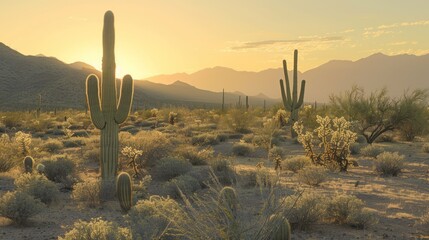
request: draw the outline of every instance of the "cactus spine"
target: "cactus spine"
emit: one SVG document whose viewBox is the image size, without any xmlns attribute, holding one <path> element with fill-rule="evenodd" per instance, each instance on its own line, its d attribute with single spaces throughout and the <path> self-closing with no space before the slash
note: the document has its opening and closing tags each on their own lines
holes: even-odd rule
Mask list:
<svg viewBox="0 0 429 240">
<path fill-rule="evenodd" d="M 270 222 L 269 226 L 271 227 L 270 237 L 267 239 L 274 240 L 290 240 L 291 238 L 291 228 L 288 220 L 282 216 L 272 215 L 269 222 Z"/>
<path fill-rule="evenodd" d="M 102 197 L 109 197 L 114 187 L 114 182 L 117 170 L 119 146 L 118 139 L 118 125 L 124 122 L 128 116 L 131 108 L 134 88 L 133 84 L 133 80 L 130 75 L 125 75 L 122 81 L 119 99 L 119 103 L 117 103 L 115 73 L 115 65 L 114 44 L 115 40 L 114 21 L 114 16 L 111 11 L 107 11 L 104 16 L 103 39 L 102 79 L 99 81 L 96 75 L 91 74 L 87 77 L 86 86 L 86 92 L 87 100 L 92 122 L 97 128 L 101 130 L 100 144 L 101 152 L 101 159 L 100 163 L 102 183 Z"/>
<path fill-rule="evenodd" d="M 298 85 L 297 78 L 298 72 L 297 68 L 298 60 L 298 52 L 296 49 L 294 52 L 294 59 L 293 82 L 293 89 L 291 93 L 286 60 L 283 60 L 283 68 L 285 77 L 286 85 L 286 93 L 285 91 L 283 81 L 284 80 L 280 79 L 280 85 L 282 98 L 285 109 L 291 112 L 290 121 L 293 125 L 298 119 L 298 109 L 302 106 L 304 98 L 305 84 L 305 80 L 302 80 L 301 85 L 300 95 L 298 99 L 298 91 L 297 93 Z M 295 132 L 291 127 L 291 132 L 293 137 L 297 136 Z"/>
<path fill-rule="evenodd" d="M 32 173 L 33 170 L 34 160 L 31 156 L 26 156 L 23 161 L 24 165 L 25 173 Z"/>
<path fill-rule="evenodd" d="M 122 210 L 126 212 L 131 209 L 132 203 L 132 185 L 131 178 L 129 174 L 125 172 L 121 172 L 118 176 L 117 178 L 116 189 L 118 199 Z"/>
</svg>

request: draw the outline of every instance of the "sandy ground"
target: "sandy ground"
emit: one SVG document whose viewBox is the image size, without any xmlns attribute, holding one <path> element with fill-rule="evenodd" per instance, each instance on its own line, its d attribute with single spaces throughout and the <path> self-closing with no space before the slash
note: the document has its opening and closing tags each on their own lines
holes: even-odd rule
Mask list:
<svg viewBox="0 0 429 240">
<path fill-rule="evenodd" d="M 402 174 L 398 177 L 390 177 L 384 178 L 376 175 L 372 169 L 372 159 L 359 156 L 353 158 L 359 163 L 359 167 L 351 167 L 347 173 L 330 173 L 329 181 L 322 183 L 320 187 L 311 188 L 297 183 L 295 174 L 288 172 L 281 172 L 280 185 L 286 189 L 306 189 L 306 191 L 317 191 L 330 196 L 337 192 L 344 192 L 355 195 L 365 202 L 365 206 L 376 210 L 380 219 L 378 224 L 364 230 L 358 230 L 348 226 L 328 223 L 315 225 L 305 232 L 293 232 L 292 239 L 429 239 L 429 229 L 425 229 L 416 223 L 429 207 L 429 154 L 421 151 L 422 143 L 384 143 L 380 144 L 390 151 L 398 151 L 406 156 L 406 165 Z M 60 201 L 47 208 L 44 212 L 32 218 L 28 227 L 16 227 L 8 220 L 0 217 L 0 239 L 10 240 L 29 239 L 55 239 L 66 232 L 67 226 L 71 226 L 77 219 L 88 220 L 93 217 L 100 217 L 122 224 L 123 218 L 117 202 L 106 202 L 101 208 L 93 209 L 80 209 L 75 202 L 71 200 L 70 193 L 61 193 Z M 250 157 L 243 157 L 235 158 L 235 167 L 237 171 L 254 168 L 259 161 L 266 161 L 265 166 L 271 166 L 269 162 L 263 159 L 264 152 L 259 152 Z M 243 188 L 238 190 L 243 200 L 242 204 L 245 211 L 256 211 L 254 205 L 259 201 L 258 189 L 252 188 Z M 0 195 L 6 191 L 13 190 L 13 176 L 20 173 L 17 171 L 0 175 Z M 231 140 L 213 147 L 216 153 L 231 155 L 232 144 L 238 140 Z M 289 155 L 304 154 L 301 145 L 290 143 L 284 143 L 283 148 Z M 94 169 L 88 169 L 88 178 L 96 175 Z M 359 180 L 359 185 L 355 188 L 355 182 Z"/>
</svg>

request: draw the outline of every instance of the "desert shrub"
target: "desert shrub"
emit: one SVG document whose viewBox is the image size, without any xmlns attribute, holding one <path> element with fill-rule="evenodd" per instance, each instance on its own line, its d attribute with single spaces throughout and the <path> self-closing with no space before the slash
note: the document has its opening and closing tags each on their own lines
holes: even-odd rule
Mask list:
<svg viewBox="0 0 429 240">
<path fill-rule="evenodd" d="M 94 181 L 87 181 L 78 183 L 74 185 L 74 188 L 72 194 L 72 198 L 77 201 L 79 201 L 79 205 L 83 206 L 87 206 L 91 208 L 93 208 L 99 206 L 100 202 L 100 187 L 101 189 L 100 181 L 96 180 L 92 180 Z"/>
<path fill-rule="evenodd" d="M 368 145 L 360 149 L 360 152 L 363 156 L 375 158 L 376 157 L 383 152 L 384 152 L 384 148 L 379 146 L 374 145 L 370 144 L 372 145 Z"/>
<path fill-rule="evenodd" d="M 254 134 L 246 134 L 242 137 L 242 141 L 244 141 L 246 143 L 252 143 L 255 136 Z"/>
<path fill-rule="evenodd" d="M 211 145 L 215 145 L 219 143 L 219 140 L 216 134 L 208 133 L 203 133 L 192 137 L 191 142 L 194 145 L 206 146 Z"/>
<path fill-rule="evenodd" d="M 320 125 L 313 131 L 308 131 L 304 132 L 304 126 L 298 122 L 294 124 L 293 128 L 298 135 L 297 139 L 304 147 L 307 154 L 315 164 L 329 167 L 334 166 L 341 171 L 346 171 L 350 163 L 348 159 L 350 152 L 350 145 L 354 143 L 356 138 L 356 134 L 350 130 L 352 124 L 343 117 L 331 119 L 328 116 L 324 117 L 317 115 L 317 123 Z M 320 143 L 317 145 L 313 144 L 316 142 Z"/>
<path fill-rule="evenodd" d="M 218 157 L 212 159 L 208 162 L 218 179 L 222 184 L 230 184 L 234 182 L 235 180 L 235 170 L 233 169 L 233 165 L 231 160 L 227 158 L 222 156 L 218 156 Z"/>
<path fill-rule="evenodd" d="M 79 220 L 75 222 L 72 229 L 66 233 L 64 237 L 59 237 L 58 240 L 121 240 L 127 240 L 132 239 L 131 233 L 129 229 L 120 227 L 113 222 L 106 221 L 99 218 L 92 218 L 90 222 Z"/>
<path fill-rule="evenodd" d="M 138 199 L 142 199 L 147 198 L 149 197 L 148 188 L 152 181 L 152 179 L 151 175 L 145 175 L 139 182 L 138 184 L 133 186 L 133 189 L 135 192 L 134 196 Z"/>
<path fill-rule="evenodd" d="M 393 134 L 384 134 L 386 135 L 382 135 L 375 140 L 374 142 L 380 143 L 387 142 L 394 142 L 394 138 Z"/>
<path fill-rule="evenodd" d="M 357 135 L 357 137 L 356 142 L 362 144 L 367 143 L 367 141 L 365 137 L 362 135 L 361 134 Z"/>
<path fill-rule="evenodd" d="M 58 158 L 55 160 L 46 160 L 41 163 L 45 166 L 45 174 L 48 179 L 55 182 L 61 182 L 67 178 L 67 176 L 73 173 L 75 168 L 75 164 L 72 160 L 65 158 Z"/>
<path fill-rule="evenodd" d="M 147 200 L 139 200 L 136 205 L 132 207 L 127 216 L 127 221 L 129 224 L 134 239 L 159 239 L 163 236 L 166 237 L 171 234 L 171 227 L 174 227 L 174 222 L 170 221 L 168 218 L 172 219 L 181 217 L 181 212 L 179 204 L 172 199 L 159 197 L 160 196 L 152 196 Z M 170 213 L 167 215 L 164 213 L 166 212 Z"/>
<path fill-rule="evenodd" d="M 39 200 L 35 199 L 31 196 L 24 192 L 18 191 L 8 192 L 3 195 L 0 199 L 0 215 L 10 219 L 14 222 L 19 225 L 25 224 L 27 221 L 27 219 L 41 212 L 44 208 L 44 204 Z"/>
<path fill-rule="evenodd" d="M 423 152 L 428 153 L 429 153 L 429 143 L 424 143 L 426 144 L 423 144 L 422 148 Z"/>
<path fill-rule="evenodd" d="M 374 161 L 375 171 L 383 175 L 384 176 L 396 176 L 400 173 L 404 166 L 404 156 L 399 154 L 398 152 L 386 152 L 379 154 Z"/>
<path fill-rule="evenodd" d="M 99 162 L 100 160 L 100 149 L 96 148 L 92 148 L 92 149 L 85 151 L 84 155 L 83 156 L 86 161 L 91 162 Z"/>
<path fill-rule="evenodd" d="M 181 157 L 188 160 L 192 165 L 206 165 L 208 160 L 214 157 L 214 152 L 212 148 L 206 148 L 199 151 L 194 147 L 181 147 L 176 150 L 176 154 Z"/>
<path fill-rule="evenodd" d="M 64 148 L 64 146 L 62 142 L 56 139 L 49 139 L 43 143 L 41 147 L 41 149 L 42 149 L 48 152 L 53 153 L 57 152 L 62 149 Z"/>
<path fill-rule="evenodd" d="M 312 186 L 318 186 L 323 182 L 327 180 L 327 171 L 324 167 L 318 166 L 308 166 L 306 167 L 305 167 L 299 171 L 297 176 L 299 181 L 309 185 Z"/>
<path fill-rule="evenodd" d="M 44 175 L 38 174 L 24 173 L 15 179 L 14 183 L 19 191 L 22 191 L 32 196 L 36 199 L 38 199 L 45 204 L 49 204 L 54 201 L 58 199 L 59 191 L 55 183 L 48 180 Z"/>
<path fill-rule="evenodd" d="M 174 178 L 167 182 L 163 185 L 164 189 L 170 196 L 175 198 L 180 197 L 180 192 L 181 192 L 186 195 L 190 195 L 194 192 L 202 188 L 198 180 L 193 177 L 189 175 L 185 174 Z"/>
<path fill-rule="evenodd" d="M 249 133 L 250 131 L 250 127 L 254 120 L 254 116 L 251 114 L 242 109 L 231 109 L 228 113 L 226 119 L 225 119 L 227 124 L 229 128 L 237 132 L 242 133 Z"/>
<path fill-rule="evenodd" d="M 275 185 L 277 181 L 277 177 L 270 173 L 269 169 L 263 166 L 259 167 L 257 167 L 255 174 L 256 180 L 255 178 L 256 184 L 256 186 L 260 188 L 262 192 L 262 188 L 267 187 L 271 187 Z"/>
<path fill-rule="evenodd" d="M 359 229 L 364 229 L 377 224 L 378 223 L 378 219 L 377 215 L 375 211 L 367 208 L 363 208 L 359 211 L 354 211 L 350 213 L 346 220 L 347 224 L 353 227 L 355 227 Z"/>
<path fill-rule="evenodd" d="M 67 148 L 71 148 L 84 146 L 85 145 L 85 141 L 80 137 L 72 137 L 72 138 L 65 140 L 62 142 L 64 147 Z"/>
<path fill-rule="evenodd" d="M 232 151 L 234 155 L 239 156 L 249 156 L 253 151 L 253 146 L 251 144 L 243 143 L 235 143 L 232 148 Z"/>
<path fill-rule="evenodd" d="M 311 160 L 308 157 L 304 156 L 294 156 L 290 158 L 288 158 L 283 160 L 281 164 L 282 164 L 282 169 L 288 170 L 293 172 L 296 173 L 300 170 L 307 166 L 311 164 Z"/>
<path fill-rule="evenodd" d="M 312 224 L 316 223 L 324 218 L 326 211 L 326 198 L 322 195 L 318 194 L 314 192 L 305 192 L 301 194 L 296 194 L 286 197 L 285 201 L 285 205 L 287 209 L 285 212 L 285 216 L 289 221 L 293 229 L 298 229 L 303 230 L 308 228 Z"/>
<path fill-rule="evenodd" d="M 132 146 L 137 149 L 142 149 L 143 152 L 139 159 L 141 166 L 146 165 L 151 166 L 155 165 L 156 161 L 164 157 L 166 157 L 171 153 L 173 149 L 170 141 L 165 134 L 158 131 L 141 131 L 134 136 L 134 137 L 123 143 L 127 146 Z"/>
<path fill-rule="evenodd" d="M 355 215 L 362 210 L 364 204 L 363 201 L 356 197 L 357 196 L 342 194 L 338 194 L 335 196 L 328 202 L 327 207 L 327 215 L 336 222 L 341 224 L 345 223 L 348 218 L 351 214 Z"/>
<path fill-rule="evenodd" d="M 361 152 L 362 144 L 356 142 L 356 143 L 351 144 L 350 149 L 350 153 L 353 155 L 359 154 Z"/>
<path fill-rule="evenodd" d="M 167 157 L 158 161 L 156 165 L 156 174 L 160 179 L 164 179 L 168 180 L 173 178 L 184 174 L 191 170 L 192 166 L 188 161 L 182 158 L 168 157 Z"/>
</svg>

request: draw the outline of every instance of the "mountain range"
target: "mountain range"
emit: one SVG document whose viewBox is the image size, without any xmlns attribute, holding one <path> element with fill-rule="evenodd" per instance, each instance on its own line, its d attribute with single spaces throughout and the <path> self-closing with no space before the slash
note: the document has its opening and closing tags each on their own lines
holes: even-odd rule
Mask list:
<svg viewBox="0 0 429 240">
<path fill-rule="evenodd" d="M 331 94 L 351 89 L 352 85 L 356 85 L 364 88 L 366 92 L 376 91 L 386 86 L 391 96 L 397 97 L 403 94 L 406 89 L 410 90 L 420 88 L 429 88 L 429 54 L 420 56 L 410 55 L 402 55 L 388 56 L 381 53 L 377 53 L 356 61 L 336 60 L 330 61 L 316 68 L 303 72 L 298 72 L 299 85 L 302 79 L 306 79 L 306 84 L 305 101 L 310 102 L 318 101 L 321 102 L 327 102 Z M 182 73 L 169 75 L 161 75 L 148 78 L 145 80 L 167 84 L 179 79 L 184 82 L 199 88 L 213 91 L 224 88 L 230 91 L 239 91 L 250 95 L 254 95 L 262 93 L 272 98 L 280 98 L 279 79 L 284 79 L 283 68 L 269 69 L 258 72 L 237 71 L 230 68 L 220 67 L 214 67 L 201 70 L 191 74 Z M 292 70 L 293 63 L 288 61 L 288 70 Z M 292 79 L 292 71 L 289 71 L 289 78 Z M 279 60 L 279 67 L 283 63 Z"/>
<path fill-rule="evenodd" d="M 134 108 L 138 109 L 163 106 L 173 104 L 199 107 L 208 106 L 220 106 L 222 98 L 222 89 L 225 89 L 225 103 L 229 106 L 236 104 L 240 96 L 243 104 L 245 95 L 249 95 L 250 106 L 262 106 L 264 101 L 269 105 L 280 101 L 279 79 L 284 78 L 282 68 L 269 69 L 257 72 L 239 71 L 224 67 L 215 67 L 201 70 L 191 74 L 183 73 L 153 76 L 143 80 L 135 81 Z M 86 104 L 85 93 L 85 80 L 88 74 L 92 73 L 100 76 L 100 72 L 93 67 L 83 62 L 78 62 L 67 64 L 53 57 L 47 57 L 42 55 L 32 56 L 26 56 L 0 43 L 0 110 L 37 109 L 39 96 L 42 95 L 42 107 L 51 109 L 56 108 L 85 108 Z M 406 89 L 429 88 L 429 54 L 420 56 L 410 55 L 401 55 L 389 56 L 378 53 L 356 61 L 334 60 L 315 68 L 298 74 L 299 84 L 303 78 L 307 81 L 305 95 L 305 102 L 327 102 L 331 94 L 350 89 L 352 85 L 362 86 L 367 92 L 387 87 L 391 95 L 396 97 L 401 95 Z M 293 67 L 293 62 L 288 62 L 289 70 Z M 288 75 L 292 78 L 291 70 Z"/>
<path fill-rule="evenodd" d="M 41 107 L 46 109 L 77 108 L 82 109 L 86 107 L 85 86 L 86 77 L 90 74 L 102 75 L 94 67 L 82 62 L 67 64 L 55 58 L 42 55 L 26 56 L 0 43 L 0 110 L 19 110 L 36 109 L 39 104 L 39 94 L 42 98 Z M 178 80 L 168 84 L 163 84 L 143 80 L 135 82 L 135 89 L 133 103 L 134 109 L 139 109 L 174 105 L 193 107 L 215 106 L 220 107 L 222 102 L 222 90 L 214 92 L 200 89 Z M 237 92 L 225 92 L 225 101 L 226 107 L 237 104 L 239 97 L 244 106 L 245 94 Z M 264 100 L 268 106 L 279 101 L 262 95 L 249 97 L 249 106 L 263 106 Z"/>
</svg>

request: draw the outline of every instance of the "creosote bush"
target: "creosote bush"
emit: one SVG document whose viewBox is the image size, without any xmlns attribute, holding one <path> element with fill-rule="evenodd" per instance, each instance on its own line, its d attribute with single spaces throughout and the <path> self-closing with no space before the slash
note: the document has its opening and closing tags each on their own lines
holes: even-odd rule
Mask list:
<svg viewBox="0 0 429 240">
<path fill-rule="evenodd" d="M 295 173 L 299 172 L 298 171 L 311 164 L 311 160 L 308 157 L 304 156 L 294 156 L 290 158 L 288 158 L 283 160 L 281 164 L 282 164 L 282 169 L 291 171 Z"/>
<path fill-rule="evenodd" d="M 173 178 L 184 174 L 190 171 L 192 167 L 192 165 L 186 160 L 182 158 L 170 157 L 165 157 L 167 158 L 160 159 L 157 163 L 155 168 L 156 170 L 156 175 L 158 178 L 168 180 Z"/>
<path fill-rule="evenodd" d="M 360 149 L 360 152 L 363 156 L 375 158 L 380 154 L 383 152 L 384 152 L 384 148 L 382 147 L 370 144 Z"/>
<path fill-rule="evenodd" d="M 249 156 L 254 150 L 252 145 L 251 144 L 243 143 L 235 143 L 232 148 L 232 151 L 234 155 L 239 156 Z"/>
<path fill-rule="evenodd" d="M 363 201 L 356 197 L 357 196 L 342 194 L 338 194 L 332 198 L 329 202 L 327 206 L 327 213 L 330 218 L 334 221 L 341 224 L 346 223 L 348 218 L 351 214 L 357 215 L 357 212 L 360 212 L 362 209 L 364 204 Z"/>
<path fill-rule="evenodd" d="M 176 151 L 175 153 L 179 156 L 187 160 L 193 165 L 207 165 L 208 160 L 214 157 L 214 152 L 212 148 L 210 147 L 199 150 L 196 147 L 190 146 L 187 147 L 179 147 Z"/>
<path fill-rule="evenodd" d="M 86 206 L 92 208 L 94 208 L 100 205 L 100 181 L 96 180 L 91 180 L 93 181 L 87 181 L 78 183 L 74 185 L 74 188 L 72 194 L 72 198 L 77 201 L 78 201 L 80 206 Z"/>
<path fill-rule="evenodd" d="M 211 145 L 215 145 L 219 143 L 220 142 L 217 135 L 216 134 L 208 133 L 203 133 L 192 137 L 191 141 L 192 145 L 207 146 Z"/>
<path fill-rule="evenodd" d="M 55 153 L 64 148 L 64 146 L 62 142 L 56 139 L 48 139 L 42 144 L 41 148 L 46 151 L 51 153 Z"/>
<path fill-rule="evenodd" d="M 299 181 L 309 185 L 312 186 L 318 186 L 323 182 L 327 180 L 327 171 L 324 167 L 318 166 L 310 165 L 298 171 L 298 175 L 297 176 Z"/>
<path fill-rule="evenodd" d="M 398 152 L 385 152 L 380 154 L 379 154 L 376 158 L 374 162 L 375 171 L 379 173 L 384 176 L 396 176 L 400 173 L 404 166 L 404 156 L 399 154 Z"/>
<path fill-rule="evenodd" d="M 48 179 L 55 182 L 61 182 L 66 180 L 68 176 L 74 172 L 75 167 L 75 163 L 71 160 L 66 158 L 61 157 L 54 160 L 46 160 L 41 163 L 45 166 L 45 174 Z"/>
<path fill-rule="evenodd" d="M 44 204 L 40 200 L 36 199 L 24 192 L 20 191 L 15 191 L 13 192 L 8 192 L 3 195 L 0 199 L 0 215 L 10 219 L 18 225 L 22 225 L 26 223 L 29 218 L 41 212 L 44 208 Z"/>
<path fill-rule="evenodd" d="M 48 180 L 44 175 L 38 174 L 24 173 L 15 179 L 14 183 L 18 190 L 26 193 L 46 204 L 49 204 L 57 200 L 59 195 L 59 191 L 55 183 Z"/>
<path fill-rule="evenodd" d="M 201 185 L 199 181 L 195 178 L 187 174 L 186 174 L 174 178 L 170 180 L 163 185 L 164 190 L 168 193 L 168 195 L 174 198 L 176 198 L 180 197 L 180 192 L 188 196 L 193 195 L 191 194 L 200 189 L 201 189 Z"/>
<path fill-rule="evenodd" d="M 79 220 L 75 222 L 72 229 L 66 233 L 64 237 L 59 237 L 59 240 L 128 240 L 133 238 L 129 229 L 120 227 L 113 222 L 106 221 L 100 218 L 92 218 L 90 222 Z"/>
<path fill-rule="evenodd" d="M 297 229 L 304 230 L 309 228 L 311 224 L 316 223 L 320 221 L 325 217 L 326 211 L 326 199 L 323 195 L 313 192 L 305 192 L 301 194 L 296 194 L 286 197 L 285 201 L 285 205 L 287 209 L 285 213 L 286 218 L 288 219 L 293 229 Z"/>
<path fill-rule="evenodd" d="M 429 143 L 424 143 L 426 144 L 423 144 L 422 148 L 423 152 L 428 153 L 429 153 Z"/>
<path fill-rule="evenodd" d="M 348 225 L 360 229 L 364 229 L 377 224 L 378 223 L 378 219 L 377 215 L 375 211 L 368 208 L 363 208 L 359 211 L 355 211 L 351 212 L 346 221 Z"/>
</svg>

